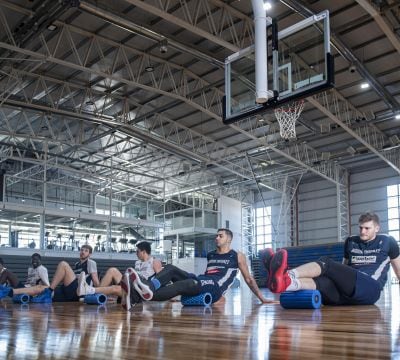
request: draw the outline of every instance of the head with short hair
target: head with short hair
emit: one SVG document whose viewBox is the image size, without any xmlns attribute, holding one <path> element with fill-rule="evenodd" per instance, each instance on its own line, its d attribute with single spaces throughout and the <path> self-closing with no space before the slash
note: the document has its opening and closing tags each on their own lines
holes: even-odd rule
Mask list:
<svg viewBox="0 0 400 360">
<path fill-rule="evenodd" d="M 366 223 L 366 222 L 373 221 L 375 225 L 380 225 L 380 221 L 379 216 L 372 212 L 366 212 L 362 214 L 361 214 L 358 221 L 360 225 L 361 224 Z"/>
<path fill-rule="evenodd" d="M 151 247 L 150 243 L 146 241 L 142 241 L 142 242 L 136 244 L 136 246 L 137 250 L 144 251 L 149 255 L 151 254 Z"/>
<path fill-rule="evenodd" d="M 38 253 L 33 253 L 31 256 L 31 258 L 37 257 L 40 261 L 41 259 L 41 255 Z"/>
<path fill-rule="evenodd" d="M 380 229 L 380 222 L 379 217 L 375 214 L 371 212 L 366 212 L 359 217 L 359 236 L 361 240 L 366 242 L 371 241 L 375 239 Z"/>
<path fill-rule="evenodd" d="M 41 265 L 41 255 L 39 253 L 35 253 L 31 255 L 31 262 L 33 267 L 36 268 Z"/>
<path fill-rule="evenodd" d="M 231 241 L 233 238 L 233 234 L 231 230 L 226 228 L 219 228 L 217 232 L 223 231 L 229 238 Z"/>
<path fill-rule="evenodd" d="M 84 245 L 83 246 L 82 244 L 81 249 L 87 249 L 91 255 L 93 251 L 93 250 L 92 246 L 91 246 L 87 244 Z"/>
</svg>

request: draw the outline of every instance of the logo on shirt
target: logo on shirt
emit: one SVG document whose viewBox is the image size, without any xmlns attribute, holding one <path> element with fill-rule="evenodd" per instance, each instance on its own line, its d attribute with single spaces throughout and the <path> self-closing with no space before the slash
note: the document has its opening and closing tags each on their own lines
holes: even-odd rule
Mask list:
<svg viewBox="0 0 400 360">
<path fill-rule="evenodd" d="M 372 255 L 370 256 L 352 256 L 351 259 L 351 263 L 354 264 L 369 264 L 376 263 L 376 256 L 372 256 Z"/>
</svg>

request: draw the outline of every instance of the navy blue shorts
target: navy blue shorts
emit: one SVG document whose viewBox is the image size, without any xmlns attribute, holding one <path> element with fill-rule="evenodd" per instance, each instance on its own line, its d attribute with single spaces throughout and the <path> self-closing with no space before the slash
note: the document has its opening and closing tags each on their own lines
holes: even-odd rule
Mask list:
<svg viewBox="0 0 400 360">
<path fill-rule="evenodd" d="M 219 300 L 223 294 L 222 293 L 221 289 L 217 282 L 213 280 L 210 276 L 202 275 L 197 276 L 197 278 L 200 282 L 202 288 L 201 293 L 210 293 L 212 297 L 212 303 L 213 303 Z"/>
<path fill-rule="evenodd" d="M 362 272 L 358 271 L 357 273 L 355 289 L 354 295 L 348 298 L 347 299 L 349 304 L 362 305 L 371 305 L 378 301 L 380 297 L 381 293 L 381 287 L 378 281 L 375 280 L 368 275 Z"/>
<path fill-rule="evenodd" d="M 79 301 L 79 298 L 77 294 L 78 283 L 78 279 L 74 279 L 68 286 L 63 285 L 57 286 L 54 290 L 53 302 L 66 302 Z"/>
</svg>

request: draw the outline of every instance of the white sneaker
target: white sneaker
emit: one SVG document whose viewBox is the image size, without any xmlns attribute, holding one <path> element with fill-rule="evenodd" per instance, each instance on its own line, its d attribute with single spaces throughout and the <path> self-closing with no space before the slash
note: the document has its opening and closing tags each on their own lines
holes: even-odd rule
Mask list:
<svg viewBox="0 0 400 360">
<path fill-rule="evenodd" d="M 79 296 L 83 296 L 88 295 L 95 294 L 95 288 L 86 283 L 86 276 L 85 272 L 81 272 L 78 277 L 78 282 L 77 295 Z"/>
<path fill-rule="evenodd" d="M 127 273 L 125 273 L 122 278 L 120 284 L 122 292 L 121 303 L 122 306 L 125 310 L 130 311 L 131 307 L 130 293 L 130 289 L 129 274 Z"/>
</svg>

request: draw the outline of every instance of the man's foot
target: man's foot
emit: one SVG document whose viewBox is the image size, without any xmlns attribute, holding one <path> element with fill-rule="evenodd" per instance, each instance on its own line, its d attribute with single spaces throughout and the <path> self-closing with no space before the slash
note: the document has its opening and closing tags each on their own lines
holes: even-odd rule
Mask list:
<svg viewBox="0 0 400 360">
<path fill-rule="evenodd" d="M 269 276 L 270 280 L 269 287 L 271 291 L 275 293 L 279 293 L 284 292 L 291 283 L 291 280 L 288 274 L 287 269 L 288 268 L 287 263 L 287 252 L 285 249 L 281 249 L 275 253 L 275 254 L 272 258 L 270 266 L 270 274 Z"/>
<path fill-rule="evenodd" d="M 271 287 L 270 286 L 270 266 L 274 253 L 272 249 L 271 248 L 267 248 L 262 251 L 260 255 L 260 259 L 266 270 L 266 279 L 267 288 Z"/>
<path fill-rule="evenodd" d="M 86 283 L 86 276 L 85 272 L 81 272 L 78 277 L 78 283 L 77 294 L 79 297 L 82 296 L 88 295 L 95 294 L 95 288 Z"/>
<path fill-rule="evenodd" d="M 131 307 L 130 294 L 131 290 L 130 287 L 129 274 L 125 273 L 122 278 L 120 283 L 122 294 L 121 300 L 121 304 L 124 309 L 128 311 L 130 311 Z"/>
<path fill-rule="evenodd" d="M 46 288 L 43 292 L 36 296 L 31 297 L 31 303 L 51 303 L 52 301 L 52 291 L 50 288 Z"/>
<path fill-rule="evenodd" d="M 150 281 L 147 280 L 142 277 L 132 268 L 128 268 L 125 273 L 128 274 L 130 281 L 133 285 L 135 289 L 141 297 L 143 299 L 147 301 L 151 300 L 153 296 L 153 292 L 152 287 L 153 287 Z"/>
</svg>

